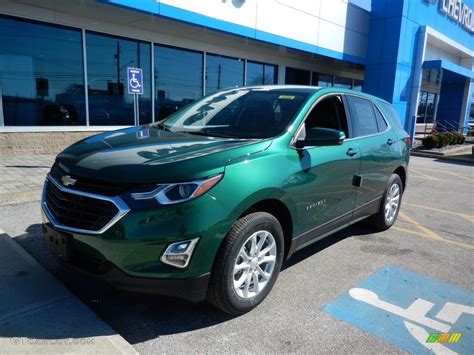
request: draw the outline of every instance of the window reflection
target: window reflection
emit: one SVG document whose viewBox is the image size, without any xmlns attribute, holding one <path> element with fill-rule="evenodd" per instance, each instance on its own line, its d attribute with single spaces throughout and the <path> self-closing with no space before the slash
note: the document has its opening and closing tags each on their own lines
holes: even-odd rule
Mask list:
<svg viewBox="0 0 474 355">
<path fill-rule="evenodd" d="M 72 125 L 85 125 L 85 107 L 81 31 L 77 30 L 0 17 L 0 83 L 5 125 L 10 126 Z"/>
<path fill-rule="evenodd" d="M 353 90 L 360 91 L 362 91 L 363 83 L 364 83 L 363 80 L 354 79 L 353 88 Z"/>
<path fill-rule="evenodd" d="M 134 125 L 133 96 L 127 93 L 127 67 L 137 67 L 143 69 L 144 95 L 138 95 L 139 102 L 140 124 L 151 122 L 152 118 L 151 109 L 151 81 L 150 73 L 151 61 L 150 44 L 138 41 L 109 36 L 87 33 L 86 38 L 88 71 L 89 115 L 90 125 Z"/>
<path fill-rule="evenodd" d="M 352 79 L 343 77 L 335 76 L 334 81 L 334 87 L 344 88 L 351 89 L 352 85 Z"/>
<path fill-rule="evenodd" d="M 247 76 L 246 85 L 272 85 L 277 84 L 278 78 L 278 73 L 277 66 L 273 65 L 254 62 L 248 61 L 247 64 Z"/>
<path fill-rule="evenodd" d="M 417 124 L 433 123 L 434 117 L 434 110 L 435 106 L 436 94 L 429 92 L 421 91 L 420 93 L 417 111 Z"/>
<path fill-rule="evenodd" d="M 295 85 L 309 85 L 310 83 L 310 77 L 311 75 L 310 71 L 299 69 L 287 67 L 286 69 L 285 82 L 286 84 Z"/>
<path fill-rule="evenodd" d="M 244 73 L 244 60 L 232 58 L 211 54 L 206 54 L 206 94 L 209 94 L 221 89 L 226 88 L 241 86 L 243 85 Z"/>
<path fill-rule="evenodd" d="M 157 121 L 166 117 L 178 109 L 195 100 L 202 96 L 202 83 L 203 53 L 185 50 L 159 45 L 155 45 L 154 54 L 155 58 L 154 62 L 155 67 L 154 70 L 156 97 L 155 115 Z"/>
<path fill-rule="evenodd" d="M 312 77 L 312 84 L 313 86 L 326 87 L 331 87 L 333 86 L 332 79 L 333 78 L 332 75 L 325 74 L 321 74 L 316 72 L 313 72 Z"/>
</svg>

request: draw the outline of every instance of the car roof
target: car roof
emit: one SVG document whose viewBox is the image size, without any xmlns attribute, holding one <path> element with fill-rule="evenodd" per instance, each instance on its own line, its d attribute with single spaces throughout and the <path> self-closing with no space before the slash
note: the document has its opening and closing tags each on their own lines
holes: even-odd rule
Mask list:
<svg viewBox="0 0 474 355">
<path fill-rule="evenodd" d="M 324 91 L 324 93 L 329 93 L 350 94 L 363 97 L 369 99 L 373 101 L 377 100 L 378 101 L 390 104 L 389 102 L 383 99 L 363 92 L 350 89 L 333 87 L 323 87 L 304 85 L 261 85 L 257 86 L 251 86 L 239 87 L 240 90 L 244 88 L 248 89 L 265 90 L 293 90 L 312 94 L 320 91 Z"/>
</svg>

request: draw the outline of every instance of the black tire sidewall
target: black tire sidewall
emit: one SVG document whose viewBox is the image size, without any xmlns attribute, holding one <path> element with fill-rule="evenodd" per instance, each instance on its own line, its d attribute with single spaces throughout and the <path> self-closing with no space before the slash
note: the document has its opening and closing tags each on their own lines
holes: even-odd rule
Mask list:
<svg viewBox="0 0 474 355">
<path fill-rule="evenodd" d="M 282 265 L 284 250 L 284 240 L 282 228 L 278 222 L 273 216 L 266 214 L 262 214 L 251 221 L 242 228 L 238 233 L 228 254 L 228 257 L 224 267 L 224 291 L 229 302 L 234 309 L 241 311 L 247 311 L 257 306 L 266 297 L 273 287 L 275 283 Z M 244 242 L 254 233 L 261 230 L 269 231 L 274 237 L 277 248 L 277 258 L 271 278 L 263 290 L 256 296 L 249 299 L 244 299 L 237 295 L 233 285 L 233 270 L 239 252 Z"/>
</svg>

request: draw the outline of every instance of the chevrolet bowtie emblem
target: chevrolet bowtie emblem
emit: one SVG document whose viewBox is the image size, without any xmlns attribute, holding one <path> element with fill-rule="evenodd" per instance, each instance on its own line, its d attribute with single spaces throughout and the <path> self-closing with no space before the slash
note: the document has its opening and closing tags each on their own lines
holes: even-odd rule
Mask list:
<svg viewBox="0 0 474 355">
<path fill-rule="evenodd" d="M 72 178 L 72 177 L 68 175 L 63 175 L 65 176 L 62 176 L 61 180 L 64 186 L 70 186 L 74 185 L 77 181 L 77 180 Z"/>
</svg>

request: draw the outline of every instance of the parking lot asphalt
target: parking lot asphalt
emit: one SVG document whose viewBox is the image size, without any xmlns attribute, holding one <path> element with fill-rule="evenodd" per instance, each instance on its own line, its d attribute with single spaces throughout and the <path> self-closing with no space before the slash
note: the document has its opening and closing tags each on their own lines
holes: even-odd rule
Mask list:
<svg viewBox="0 0 474 355">
<path fill-rule="evenodd" d="M 448 295 L 451 288 L 460 287 L 472 295 L 474 290 L 474 167 L 463 163 L 411 157 L 409 179 L 398 222 L 389 231 L 376 232 L 363 222 L 341 231 L 299 252 L 286 262 L 275 286 L 267 299 L 257 309 L 239 317 L 232 317 L 222 314 L 204 303 L 194 304 L 169 298 L 148 296 L 120 292 L 85 277 L 71 274 L 62 269 L 42 244 L 41 235 L 39 202 L 0 206 L 0 227 L 16 241 L 141 353 L 164 352 L 295 352 L 328 353 L 401 353 L 408 350 L 397 347 L 394 337 L 408 335 L 386 334 L 383 338 L 363 329 L 370 329 L 372 318 L 365 318 L 365 328 L 352 324 L 325 311 L 326 306 L 378 271 L 388 267 L 396 267 L 442 282 Z M 459 340 L 474 354 L 474 338 L 465 336 Z M 474 316 L 468 315 L 468 322 L 473 325 Z M 358 308 L 349 310 L 357 316 Z M 397 288 L 395 283 L 386 286 Z M 387 322 L 395 321 L 387 316 Z M 342 315 L 346 310 L 338 310 Z"/>
</svg>

